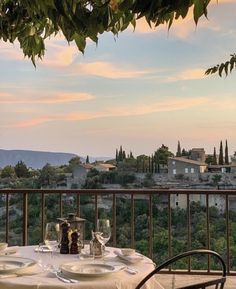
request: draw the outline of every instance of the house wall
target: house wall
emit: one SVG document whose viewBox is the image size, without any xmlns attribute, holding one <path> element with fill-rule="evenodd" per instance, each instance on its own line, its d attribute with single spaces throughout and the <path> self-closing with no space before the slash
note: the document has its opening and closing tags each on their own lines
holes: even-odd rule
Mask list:
<svg viewBox="0 0 236 289">
<path fill-rule="evenodd" d="M 68 184 L 70 187 L 74 184 L 75 184 L 79 187 L 77 188 L 81 188 L 81 186 L 84 182 L 87 176 L 87 169 L 82 166 L 78 166 L 80 165 L 76 166 L 73 170 L 72 174 L 72 178 L 68 179 Z"/>
<path fill-rule="evenodd" d="M 190 153 L 190 159 L 202 162 L 206 162 L 205 161 L 206 158 L 204 149 L 192 149 Z"/>
<path fill-rule="evenodd" d="M 211 194 L 208 199 L 209 203 L 209 207 L 215 207 L 222 213 L 224 213 L 226 208 L 226 199 L 224 195 Z M 182 209 L 187 209 L 187 195 L 183 194 L 172 194 L 171 197 L 171 207 L 174 208 L 178 207 Z M 206 206 L 206 195 L 200 194 L 194 194 L 189 196 L 190 204 L 191 206 L 191 202 L 199 202 L 202 206 Z M 236 208 L 236 196 L 233 196 L 229 198 L 229 209 L 231 210 L 235 210 Z"/>
<path fill-rule="evenodd" d="M 168 162 L 168 176 L 170 179 L 174 179 L 179 175 L 183 175 L 193 180 L 198 180 L 199 178 L 199 173 L 203 173 L 205 168 L 204 166 L 199 166 L 199 165 L 182 162 L 175 160 L 169 159 Z"/>
</svg>

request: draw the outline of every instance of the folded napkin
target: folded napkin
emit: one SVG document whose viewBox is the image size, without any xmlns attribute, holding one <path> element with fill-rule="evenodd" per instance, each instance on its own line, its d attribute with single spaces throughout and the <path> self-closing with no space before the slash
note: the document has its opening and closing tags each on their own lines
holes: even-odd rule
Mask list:
<svg viewBox="0 0 236 289">
<path fill-rule="evenodd" d="M 37 274 L 42 273 L 42 268 L 37 264 L 34 265 L 29 267 L 28 267 L 17 270 L 16 275 L 19 276 L 24 276 L 33 275 Z"/>
<path fill-rule="evenodd" d="M 8 255 L 15 254 L 18 250 L 19 247 L 17 246 L 11 246 L 13 247 L 8 247 L 5 249 L 0 251 L 0 256 L 2 255 L 5 256 L 3 255 Z"/>
<path fill-rule="evenodd" d="M 17 277 L 19 277 L 15 274 L 13 273 L 11 274 L 0 274 L 0 279 L 10 278 Z"/>
<path fill-rule="evenodd" d="M 121 253 L 121 251 L 117 250 L 115 250 L 114 253 L 116 255 L 123 260 L 130 263 L 136 263 L 142 260 L 143 258 L 143 256 L 139 254 L 135 253 L 129 256 L 126 256 Z"/>
</svg>

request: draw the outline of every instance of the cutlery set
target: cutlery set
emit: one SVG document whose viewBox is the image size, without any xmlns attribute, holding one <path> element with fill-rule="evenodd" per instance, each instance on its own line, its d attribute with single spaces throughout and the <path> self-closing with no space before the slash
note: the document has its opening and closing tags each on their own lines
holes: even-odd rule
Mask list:
<svg viewBox="0 0 236 289">
<path fill-rule="evenodd" d="M 65 283 L 77 283 L 80 281 L 78 280 L 69 278 L 64 276 L 61 271 L 57 271 L 56 273 L 55 271 L 55 274 L 58 279 L 59 280 Z"/>
</svg>

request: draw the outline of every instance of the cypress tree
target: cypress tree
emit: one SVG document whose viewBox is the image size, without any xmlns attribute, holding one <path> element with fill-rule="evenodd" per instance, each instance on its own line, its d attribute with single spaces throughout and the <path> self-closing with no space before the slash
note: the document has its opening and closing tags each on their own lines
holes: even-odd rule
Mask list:
<svg viewBox="0 0 236 289">
<path fill-rule="evenodd" d="M 223 165 L 224 164 L 223 149 L 222 140 L 220 143 L 219 159 L 219 165 Z"/>
<path fill-rule="evenodd" d="M 121 145 L 120 148 L 118 155 L 118 160 L 121 161 L 123 160 L 123 150 Z"/>
<path fill-rule="evenodd" d="M 89 160 L 89 156 L 87 154 L 86 160 L 86 164 L 90 163 Z"/>
<path fill-rule="evenodd" d="M 151 173 L 155 172 L 154 171 L 154 158 L 152 153 L 151 160 Z"/>
<path fill-rule="evenodd" d="M 122 160 L 125 160 L 126 158 L 126 154 L 124 150 L 122 152 Z"/>
<path fill-rule="evenodd" d="M 119 159 L 118 158 L 118 149 L 116 149 L 116 161 L 117 163 Z"/>
<path fill-rule="evenodd" d="M 216 153 L 216 149 L 214 146 L 213 160 L 212 164 L 215 165 L 217 165 L 217 158 Z"/>
<path fill-rule="evenodd" d="M 180 141 L 178 141 L 177 150 L 176 157 L 181 157 L 182 156 L 181 151 Z"/>
<path fill-rule="evenodd" d="M 228 150 L 228 146 L 227 141 L 226 139 L 225 150 L 225 164 L 227 164 L 228 166 L 229 162 Z"/>
</svg>

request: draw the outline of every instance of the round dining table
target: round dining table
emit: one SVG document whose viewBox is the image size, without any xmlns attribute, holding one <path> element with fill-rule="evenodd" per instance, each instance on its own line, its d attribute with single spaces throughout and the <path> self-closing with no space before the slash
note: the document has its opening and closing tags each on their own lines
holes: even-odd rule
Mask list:
<svg viewBox="0 0 236 289">
<path fill-rule="evenodd" d="M 135 289 L 138 283 L 149 273 L 154 269 L 155 265 L 152 260 L 144 256 L 137 254 L 141 258 L 137 258 L 137 261 L 131 263 L 117 256 L 118 248 L 107 247 L 106 250 L 107 253 L 103 259 L 99 258 L 91 259 L 82 258 L 82 255 L 65 255 L 58 252 L 53 253 L 53 257 L 49 255 L 52 253 L 44 253 L 45 259 L 49 257 L 54 266 L 58 268 L 66 264 L 87 264 L 120 264 L 120 269 L 115 272 L 101 276 L 84 276 L 78 275 L 77 282 L 73 283 L 65 283 L 57 277 L 54 272 L 47 271 L 43 271 L 40 262 L 43 259 L 42 254 L 37 252 L 38 246 L 23 246 L 17 248 L 16 253 L 8 256 L 12 258 L 17 257 L 27 258 L 37 261 L 34 265 L 29 268 L 17 271 L 16 274 L 0 274 L 0 288 L 3 289 L 79 289 Z M 149 280 L 143 287 L 145 289 L 159 289 L 163 288 L 155 277 Z"/>
</svg>

